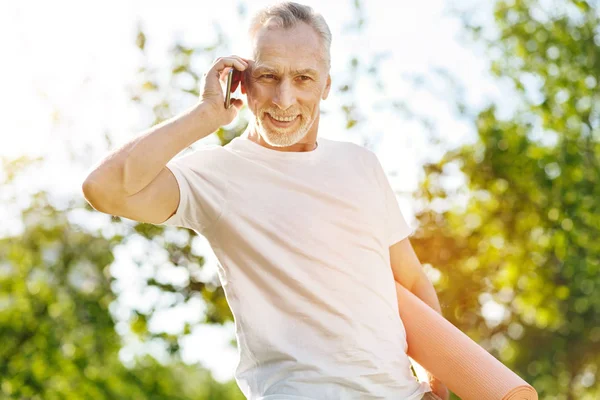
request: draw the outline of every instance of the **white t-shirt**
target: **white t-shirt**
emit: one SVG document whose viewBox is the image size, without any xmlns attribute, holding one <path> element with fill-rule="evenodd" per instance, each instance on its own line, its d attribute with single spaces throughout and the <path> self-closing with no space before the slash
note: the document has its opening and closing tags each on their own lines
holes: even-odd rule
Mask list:
<svg viewBox="0 0 600 400">
<path fill-rule="evenodd" d="M 251 400 L 316 399 L 390 399 L 415 400 L 431 389 L 426 382 L 418 382 L 411 372 L 404 327 L 399 316 L 393 273 L 390 266 L 389 247 L 411 233 L 384 172 L 375 154 L 360 145 L 318 137 L 318 148 L 308 152 L 283 152 L 266 148 L 243 137 L 237 137 L 225 146 L 209 145 L 170 161 L 166 166 L 175 174 L 180 190 L 180 202 L 177 212 L 163 224 L 190 228 L 207 238 L 219 262 L 219 277 L 234 318 L 240 359 L 235 372 L 236 381 L 244 395 Z"/>
</svg>

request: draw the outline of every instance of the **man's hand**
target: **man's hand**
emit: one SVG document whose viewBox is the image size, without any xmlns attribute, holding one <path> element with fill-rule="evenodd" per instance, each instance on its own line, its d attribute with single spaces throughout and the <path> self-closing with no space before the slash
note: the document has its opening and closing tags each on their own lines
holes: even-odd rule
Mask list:
<svg viewBox="0 0 600 400">
<path fill-rule="evenodd" d="M 241 99 L 232 99 L 232 104 L 235 106 L 228 109 L 224 107 L 225 96 L 223 87 L 226 83 L 228 72 L 233 68 L 239 71 L 245 71 L 249 66 L 250 60 L 237 56 L 233 55 L 229 57 L 221 57 L 216 59 L 208 72 L 203 77 L 201 86 L 199 103 L 207 106 L 212 110 L 211 114 L 214 120 L 215 130 L 222 126 L 230 123 L 234 120 L 244 103 Z M 242 82 L 242 91 L 245 92 L 245 82 Z M 236 89 L 232 85 L 232 92 Z"/>
<path fill-rule="evenodd" d="M 445 385 L 440 381 L 431 375 L 429 379 L 429 384 L 432 390 L 432 392 L 443 400 L 449 400 L 450 394 L 449 396 L 449 391 Z"/>
</svg>

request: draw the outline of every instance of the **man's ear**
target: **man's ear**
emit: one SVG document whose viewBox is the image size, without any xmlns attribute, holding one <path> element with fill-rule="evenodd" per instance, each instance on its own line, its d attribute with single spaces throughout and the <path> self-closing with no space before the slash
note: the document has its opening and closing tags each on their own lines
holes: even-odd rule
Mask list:
<svg viewBox="0 0 600 400">
<path fill-rule="evenodd" d="M 328 96 L 331 88 L 331 76 L 329 73 L 328 76 L 326 86 L 323 92 L 322 98 L 323 100 L 327 99 Z"/>
</svg>

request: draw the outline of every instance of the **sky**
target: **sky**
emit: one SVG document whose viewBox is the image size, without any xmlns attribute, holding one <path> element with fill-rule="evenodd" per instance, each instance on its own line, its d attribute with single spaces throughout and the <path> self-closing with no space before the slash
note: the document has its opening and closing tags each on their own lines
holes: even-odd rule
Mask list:
<svg viewBox="0 0 600 400">
<path fill-rule="evenodd" d="M 215 38 L 214 22 L 218 22 L 227 33 L 232 55 L 244 52 L 245 19 L 238 17 L 239 1 L 173 0 L 169 2 L 110 0 L 99 2 L 56 0 L 52 2 L 26 0 L 18 2 L 0 2 L 0 50 L 4 60 L 0 67 L 0 122 L 0 157 L 11 158 L 24 155 L 45 157 L 44 166 L 27 173 L 15 207 L 27 205 L 29 195 L 41 189 L 47 189 L 59 201 L 81 195 L 81 183 L 89 171 L 107 152 L 102 135 L 108 133 L 115 144 L 125 143 L 150 126 L 148 116 L 129 100 L 127 87 L 136 84 L 136 70 L 145 61 L 135 46 L 136 23 L 140 22 L 147 36 L 148 63 L 159 71 L 169 72 L 170 62 L 167 51 L 176 39 L 195 45 L 211 43 Z M 377 0 L 362 2 L 367 17 L 365 28 L 359 36 L 345 30 L 354 13 L 351 1 L 303 1 L 323 14 L 333 34 L 332 50 L 332 78 L 334 88 L 347 74 L 348 59 L 358 51 L 366 62 L 381 51 L 389 55 L 380 67 L 386 90 L 378 90 L 366 78 L 358 82 L 357 95 L 366 121 L 355 130 L 347 131 L 338 110 L 343 99 L 334 91 L 322 107 L 327 116 L 321 119 L 319 136 L 358 143 L 370 135 L 379 139 L 375 150 L 395 190 L 405 194 L 398 197 L 401 209 L 412 225 L 415 209 L 410 194 L 417 189 L 423 161 L 440 153 L 440 149 L 432 146 L 422 125 L 378 108 L 378 102 L 402 98 L 414 110 L 431 118 L 436 123 L 436 133 L 452 147 L 473 140 L 474 128 L 454 115 L 445 98 L 449 89 L 431 72 L 436 68 L 447 69 L 466 87 L 465 102 L 476 108 L 492 101 L 500 104 L 510 90 L 488 76 L 488 60 L 479 50 L 460 39 L 461 27 L 459 20 L 448 13 L 450 6 L 484 12 L 490 2 L 429 0 L 425 2 Z M 238 352 L 229 344 L 234 332 L 231 324 L 224 327 L 201 326 L 183 342 L 185 362 L 200 361 L 210 369 L 218 380 L 232 379 Z M 156 293 L 142 291 L 141 278 L 150 271 L 136 268 L 131 259 L 148 257 L 143 243 L 131 239 L 128 245 L 118 249 L 112 270 L 117 279 L 119 299 L 111 311 L 125 318 L 130 307 L 143 307 L 156 298 Z M 184 322 L 198 320 L 202 312 L 202 302 L 192 303 L 154 318 L 155 328 L 178 331 Z M 20 225 L 16 208 L 4 207 L 0 212 L 4 222 L 0 235 L 19 233 Z M 206 275 L 215 274 L 217 259 L 203 237 L 194 240 L 195 251 L 207 257 Z M 401 78 L 405 74 L 424 74 L 439 93 L 417 90 Z M 99 213 L 92 218 L 74 213 L 73 219 L 100 229 L 108 223 L 107 216 Z M 121 353 L 125 362 L 135 353 L 149 350 L 131 340 Z M 271 1 L 254 0 L 245 4 L 248 16 Z M 186 272 L 171 269 L 164 279 L 185 281 Z M 488 303 L 486 312 L 492 320 L 502 312 Z M 183 232 L 170 232 L 171 240 L 181 240 Z M 216 143 L 216 137 L 209 136 L 198 143 Z M 127 327 L 121 322 L 116 328 L 126 336 Z M 75 161 L 68 158 L 69 149 L 77 155 Z M 0 191 L 0 204 L 6 199 Z M 161 354 L 158 347 L 150 351 Z"/>
</svg>

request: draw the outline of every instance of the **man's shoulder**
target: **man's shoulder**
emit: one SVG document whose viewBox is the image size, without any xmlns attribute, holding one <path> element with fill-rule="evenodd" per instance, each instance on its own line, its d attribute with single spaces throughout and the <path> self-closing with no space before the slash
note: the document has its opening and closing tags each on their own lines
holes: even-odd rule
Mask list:
<svg viewBox="0 0 600 400">
<path fill-rule="evenodd" d="M 176 156 L 168 162 L 168 165 L 172 165 L 176 164 L 180 166 L 195 167 L 213 167 L 222 164 L 220 160 L 226 152 L 222 146 L 217 144 L 197 144 L 193 146 L 190 146 L 183 150 Z"/>
<path fill-rule="evenodd" d="M 212 144 L 196 143 L 182 150 L 178 155 L 178 157 L 186 157 L 194 155 L 206 154 L 211 153 L 215 154 L 223 150 L 223 146 L 216 144 Z"/>
</svg>

